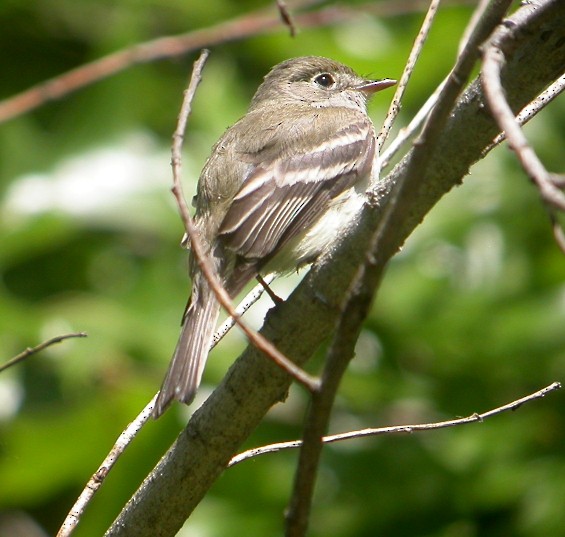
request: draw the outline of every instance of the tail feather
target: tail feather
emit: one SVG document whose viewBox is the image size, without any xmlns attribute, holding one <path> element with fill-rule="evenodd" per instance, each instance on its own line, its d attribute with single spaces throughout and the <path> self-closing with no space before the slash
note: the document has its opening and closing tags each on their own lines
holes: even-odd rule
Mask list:
<svg viewBox="0 0 565 537">
<path fill-rule="evenodd" d="M 190 404 L 194 398 L 199 385 L 210 348 L 215 327 L 219 313 L 219 304 L 213 292 L 204 281 L 199 287 L 198 292 L 193 292 L 191 302 L 185 314 L 180 336 L 169 367 L 151 415 L 156 419 L 160 416 L 174 399 L 178 400 L 186 404 Z"/>
</svg>

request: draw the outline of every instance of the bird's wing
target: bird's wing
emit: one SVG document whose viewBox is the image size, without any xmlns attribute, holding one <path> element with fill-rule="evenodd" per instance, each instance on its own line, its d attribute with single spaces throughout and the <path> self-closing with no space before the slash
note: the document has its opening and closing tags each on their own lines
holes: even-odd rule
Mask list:
<svg viewBox="0 0 565 537">
<path fill-rule="evenodd" d="M 246 259 L 269 259 L 287 242 L 314 223 L 325 211 L 330 201 L 355 184 L 359 178 L 369 173 L 375 149 L 374 129 L 369 119 L 355 113 L 353 122 L 336 131 L 324 140 L 307 149 L 285 151 L 281 157 L 270 159 L 256 164 L 234 198 L 220 226 L 218 235 L 224 246 Z"/>
</svg>

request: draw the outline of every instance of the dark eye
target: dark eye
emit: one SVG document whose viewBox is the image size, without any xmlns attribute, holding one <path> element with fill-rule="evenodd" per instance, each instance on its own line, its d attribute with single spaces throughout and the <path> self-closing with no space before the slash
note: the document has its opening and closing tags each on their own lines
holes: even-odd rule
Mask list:
<svg viewBox="0 0 565 537">
<path fill-rule="evenodd" d="M 332 75 L 328 73 L 321 73 L 323 74 L 318 75 L 314 78 L 314 82 L 320 86 L 324 88 L 329 88 L 335 84 L 335 81 Z"/>
</svg>

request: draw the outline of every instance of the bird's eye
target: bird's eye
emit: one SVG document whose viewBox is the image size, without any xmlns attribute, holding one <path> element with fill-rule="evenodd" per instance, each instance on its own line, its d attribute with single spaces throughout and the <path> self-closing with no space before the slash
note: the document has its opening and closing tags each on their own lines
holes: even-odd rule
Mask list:
<svg viewBox="0 0 565 537">
<path fill-rule="evenodd" d="M 314 78 L 314 82 L 320 86 L 324 88 L 329 88 L 335 84 L 335 81 L 332 75 L 328 73 L 321 73 L 323 74 L 318 75 Z"/>
</svg>

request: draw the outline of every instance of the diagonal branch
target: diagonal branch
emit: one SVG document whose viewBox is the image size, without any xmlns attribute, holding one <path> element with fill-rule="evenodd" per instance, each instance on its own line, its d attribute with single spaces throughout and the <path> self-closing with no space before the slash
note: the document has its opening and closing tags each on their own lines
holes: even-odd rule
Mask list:
<svg viewBox="0 0 565 537">
<path fill-rule="evenodd" d="M 562 388 L 561 383 L 555 382 L 542 389 L 514 401 L 482 413 L 474 413 L 466 417 L 439 422 L 411 425 L 403 425 L 374 428 L 369 428 L 324 436 L 322 440 L 324 444 L 334 443 L 354 439 L 392 434 L 408 434 L 455 427 L 475 423 L 480 423 L 497 415 L 510 411 L 515 411 L 523 405 L 542 398 L 552 392 Z M 303 439 L 272 444 L 247 450 L 233 457 L 229 464 L 229 468 L 246 461 L 261 456 L 286 450 L 300 448 L 303 444 Z"/>
<path fill-rule="evenodd" d="M 380 162 L 380 155 L 382 148 L 388 137 L 395 121 L 400 111 L 401 101 L 417 61 L 421 54 L 439 7 L 440 0 L 432 0 L 427 11 L 423 22 L 412 48 L 400 79 L 394 94 L 393 98 L 382 127 L 379 133 L 377 145 L 376 162 Z M 377 168 L 376 176 L 380 178 L 380 169 Z"/>
<path fill-rule="evenodd" d="M 565 253 L 563 233 L 554 214 L 555 211 L 565 212 L 565 194 L 560 187 L 564 177 L 548 172 L 534 150 L 530 145 L 513 111 L 507 101 L 502 82 L 502 73 L 506 63 L 506 50 L 512 48 L 512 39 L 506 26 L 501 26 L 483 48 L 483 55 L 484 63 L 482 71 L 482 78 L 483 86 L 490 110 L 497 123 L 506 136 L 510 147 L 514 152 L 524 170 L 538 189 L 549 213 L 556 240 L 561 249 Z M 563 88 L 563 82 L 554 91 L 555 95 Z"/>
<path fill-rule="evenodd" d="M 163 37 L 137 44 L 115 52 L 40 83 L 0 102 L 0 124 L 34 110 L 48 103 L 65 97 L 81 89 L 135 66 L 160 60 L 182 56 L 200 49 L 280 30 L 281 25 L 280 12 L 278 17 L 270 7 L 260 9 L 214 26 L 179 35 Z M 341 24 L 345 21 L 357 17 L 362 11 L 368 11 L 381 16 L 390 16 L 420 10 L 421 0 L 390 1 L 376 4 L 372 2 L 354 7 L 331 5 L 315 11 L 299 13 L 293 18 L 293 23 L 300 27 L 315 27 Z M 314 0 L 298 0 L 290 6 L 293 10 L 303 10 L 312 4 Z M 454 5 L 469 3 L 474 0 L 461 0 L 449 2 Z"/>
<path fill-rule="evenodd" d="M 25 360 L 31 356 L 40 352 L 52 345 L 59 343 L 67 339 L 88 337 L 85 332 L 81 332 L 77 333 L 72 333 L 54 337 L 34 347 L 26 349 L 0 366 L 0 373 L 17 364 Z"/>
<path fill-rule="evenodd" d="M 69 537 L 77 527 L 88 505 L 102 486 L 118 460 L 151 417 L 157 394 L 151 400 L 125 429 L 121 433 L 108 454 L 91 477 L 70 510 L 57 533 L 57 537 Z M 260 298 L 264 291 L 263 285 L 257 284 L 244 298 L 236 310 L 239 317 L 247 311 L 247 309 Z M 233 318 L 228 318 L 214 334 L 212 348 L 220 341 L 235 324 Z M 270 283 L 275 277 L 269 275 L 265 280 Z M 75 336 L 72 334 L 66 337 Z"/>
<path fill-rule="evenodd" d="M 515 117 L 518 125 L 522 126 L 529 122 L 532 119 L 542 110 L 565 90 L 565 74 L 557 80 L 543 91 L 539 96 L 521 110 Z M 506 140 L 506 136 L 504 132 L 501 132 L 485 150 L 484 155 L 490 151 L 505 140 Z"/>
<path fill-rule="evenodd" d="M 503 47 L 504 36 L 508 30 L 503 26 L 493 37 L 485 47 L 483 52 L 484 62 L 482 73 L 483 88 L 491 111 L 499 126 L 504 132 L 511 148 L 515 153 L 520 163 L 528 175 L 537 186 L 544 201 L 559 210 L 565 211 L 565 196 L 556 185 L 551 174 L 547 171 L 533 149 L 529 144 L 515 116 L 506 99 L 501 80 L 501 74 L 506 62 Z"/>
<path fill-rule="evenodd" d="M 186 429 L 124 508 L 106 535 L 126 537 L 154 537 L 174 535 L 223 471 L 235 453 L 274 404 L 284 398 L 289 385 L 289 377 L 250 346 L 232 367 L 220 385 L 192 417 Z M 374 208 L 364 208 L 353 231 L 343 238 L 337 247 L 315 265 L 289 299 L 268 312 L 262 334 L 299 365 L 304 364 L 335 328 L 343 299 L 357 270 L 394 185 L 404 177 L 414 154 L 413 149 L 381 183 Z M 484 111 L 484 103 L 479 84 L 476 80 L 460 97 L 440 132 L 433 149 L 433 159 L 408 191 L 412 199 L 398 219 L 396 226 L 391 226 L 379 260 L 383 264 L 399 247 L 440 198 L 462 181 L 470 166 L 476 161 L 498 132 L 498 127 Z M 565 56 L 565 2 L 555 0 L 544 4 L 545 8 L 537 10 L 522 8 L 510 19 L 515 37 L 513 53 L 508 59 L 504 82 L 508 99 L 514 110 L 522 108 L 562 74 Z"/>
</svg>

